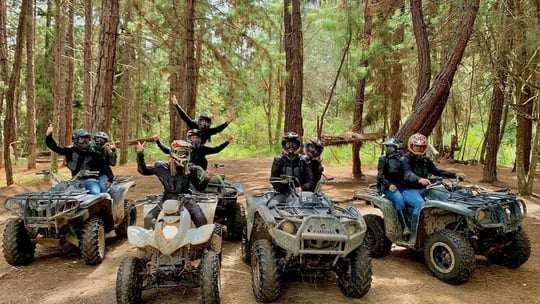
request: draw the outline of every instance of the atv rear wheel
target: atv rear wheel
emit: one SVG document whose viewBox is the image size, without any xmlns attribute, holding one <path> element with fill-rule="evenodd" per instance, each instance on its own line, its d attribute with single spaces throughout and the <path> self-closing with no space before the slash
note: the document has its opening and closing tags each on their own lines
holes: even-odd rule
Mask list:
<svg viewBox="0 0 540 304">
<path fill-rule="evenodd" d="M 384 257 L 390 253 L 392 244 L 390 240 L 386 237 L 385 233 L 384 222 L 383 218 L 377 215 L 373 214 L 368 214 L 363 217 L 366 223 L 367 228 L 365 238 L 364 236 L 363 246 L 369 250 L 369 255 L 372 257 Z"/>
<path fill-rule="evenodd" d="M 103 221 L 99 218 L 93 218 L 86 221 L 84 225 L 80 241 L 80 247 L 82 258 L 87 265 L 95 265 L 99 264 L 103 261 L 105 253 L 105 233 Z"/>
<path fill-rule="evenodd" d="M 242 231 L 241 248 L 242 259 L 246 264 L 250 264 L 251 260 L 251 252 L 249 244 L 249 242 L 247 234 L 247 225 L 245 225 Z"/>
<path fill-rule="evenodd" d="M 143 269 L 143 260 L 135 257 L 126 257 L 121 263 L 118 269 L 116 281 L 116 299 L 118 304 L 132 304 L 141 302 L 143 283 L 142 273 Z"/>
<path fill-rule="evenodd" d="M 230 208 L 232 208 L 232 213 L 227 217 L 228 232 L 228 236 L 230 241 L 241 241 L 243 228 L 246 224 L 246 220 L 244 216 L 243 206 L 235 202 Z"/>
<path fill-rule="evenodd" d="M 340 259 L 337 266 L 336 273 L 338 277 L 338 284 L 343 294 L 348 297 L 359 298 L 363 297 L 370 289 L 372 280 L 372 267 L 370 258 L 368 254 L 368 250 L 364 247 L 360 246 L 349 254 L 345 259 Z"/>
<path fill-rule="evenodd" d="M 264 302 L 273 302 L 279 297 L 281 289 L 280 273 L 277 261 L 275 249 L 270 241 L 265 239 L 255 241 L 251 249 L 251 259 L 252 281 L 252 287 L 254 295 L 257 301 Z"/>
<path fill-rule="evenodd" d="M 448 230 L 442 230 L 435 233 L 429 237 L 425 245 L 424 252 L 424 257 L 428 267 L 432 273 L 442 281 L 453 285 L 457 285 L 468 281 L 472 275 L 476 266 L 475 254 L 472 247 L 461 235 L 456 232 Z"/>
<path fill-rule="evenodd" d="M 530 257 L 531 249 L 530 241 L 526 232 L 522 228 L 515 234 L 513 242 L 501 252 L 488 257 L 489 261 L 512 269 L 516 269 L 527 261 Z"/>
<path fill-rule="evenodd" d="M 33 261 L 35 252 L 35 243 L 33 243 L 22 219 L 18 218 L 16 219 L 10 219 L 5 228 L 3 235 L 3 251 L 6 262 L 13 266 L 29 265 Z"/>
<path fill-rule="evenodd" d="M 220 279 L 220 259 L 219 254 L 214 251 L 210 249 L 205 249 L 201 261 L 200 277 L 201 295 L 201 303 L 220 303 L 220 287 L 219 281 Z"/>
<path fill-rule="evenodd" d="M 127 232 L 128 226 L 134 225 L 136 224 L 137 216 L 137 210 L 134 206 L 134 204 L 133 200 L 125 200 L 124 203 L 124 217 L 122 221 L 115 229 L 116 236 L 120 238 L 124 238 L 127 237 Z"/>
</svg>

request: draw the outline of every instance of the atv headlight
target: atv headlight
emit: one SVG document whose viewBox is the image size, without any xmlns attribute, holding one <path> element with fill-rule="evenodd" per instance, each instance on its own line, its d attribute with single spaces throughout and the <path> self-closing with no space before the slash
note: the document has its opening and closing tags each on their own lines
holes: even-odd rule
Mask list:
<svg viewBox="0 0 540 304">
<path fill-rule="evenodd" d="M 296 230 L 296 225 L 294 223 L 287 221 L 286 221 L 282 223 L 281 228 L 284 232 L 291 234 L 295 234 Z"/>
<path fill-rule="evenodd" d="M 352 225 L 347 225 L 346 227 L 349 235 L 350 235 L 354 234 L 357 230 L 357 228 L 355 224 L 350 224 Z"/>
<path fill-rule="evenodd" d="M 176 222 L 171 225 L 172 224 L 164 224 L 166 225 L 162 226 L 161 233 L 164 238 L 169 241 L 175 237 L 178 231 L 178 222 Z"/>
<path fill-rule="evenodd" d="M 476 212 L 476 213 L 475 217 L 478 222 L 481 222 L 485 220 L 488 214 L 488 212 L 486 210 L 482 209 L 478 209 Z"/>
</svg>

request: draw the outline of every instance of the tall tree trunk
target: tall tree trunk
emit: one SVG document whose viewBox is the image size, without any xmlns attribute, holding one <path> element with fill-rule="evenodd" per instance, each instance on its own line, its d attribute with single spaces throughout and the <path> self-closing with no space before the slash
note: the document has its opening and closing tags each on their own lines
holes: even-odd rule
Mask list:
<svg viewBox="0 0 540 304">
<path fill-rule="evenodd" d="M 90 114 L 92 111 L 92 91 L 94 80 L 92 76 L 93 68 L 93 49 L 92 45 L 93 37 L 93 0 L 85 0 L 84 11 L 85 15 L 84 36 L 83 61 L 83 81 L 82 85 L 83 101 L 83 127 L 87 129 L 91 128 L 91 122 L 92 118 Z"/>
<path fill-rule="evenodd" d="M 449 51 L 433 84 L 425 94 L 421 98 L 418 104 L 414 106 L 412 111 L 396 136 L 405 139 L 417 132 L 429 136 L 440 118 L 448 100 L 450 90 L 457 68 L 462 60 L 463 54 L 473 30 L 474 24 L 479 7 L 479 0 L 463 0 L 463 15 L 452 40 Z M 415 35 L 419 34 L 415 30 Z"/>
<path fill-rule="evenodd" d="M 54 76 L 53 95 L 55 104 L 53 114 L 52 116 L 54 120 L 54 129 L 57 133 L 56 137 L 59 145 L 64 146 L 68 144 L 65 140 L 67 129 L 65 116 L 65 96 L 66 92 L 65 87 L 65 73 L 66 69 L 65 52 L 65 46 L 66 18 L 64 12 L 64 8 L 67 4 L 65 0 L 60 0 L 56 2 L 55 11 L 55 29 L 54 50 L 53 54 L 54 62 Z M 51 170 L 55 172 L 57 171 L 57 161 L 58 155 L 55 153 L 51 153 Z"/>
<path fill-rule="evenodd" d="M 395 52 L 391 67 L 391 78 L 389 87 L 390 93 L 390 112 L 389 131 L 389 135 L 393 137 L 399 132 L 401 117 L 401 101 L 404 90 L 403 77 L 403 67 L 401 62 L 403 58 L 402 51 L 398 52 Z M 392 36 L 392 41 L 394 45 L 399 45 L 403 43 L 405 35 L 404 30 L 404 26 L 399 26 Z M 404 8 L 401 4 L 400 10 L 400 14 L 404 15 Z"/>
<path fill-rule="evenodd" d="M 130 109 L 132 97 L 132 89 L 131 85 L 132 81 L 132 56 L 134 58 L 132 33 L 127 32 L 124 36 L 125 38 L 123 52 L 123 64 L 122 64 L 124 71 L 122 78 L 121 119 L 120 118 L 121 137 L 120 164 L 122 165 L 127 163 L 128 159 L 128 147 L 130 120 Z M 131 6 L 129 1 L 126 5 L 124 16 L 124 29 L 128 29 L 131 22 Z"/>
<path fill-rule="evenodd" d="M 413 110 L 416 108 L 420 100 L 429 89 L 431 78 L 431 62 L 430 47 L 428 39 L 427 28 L 424 19 L 422 4 L 422 0 L 410 0 L 413 28 L 417 46 L 418 70 L 418 79 L 416 95 L 415 95 L 413 103 Z"/>
<path fill-rule="evenodd" d="M 115 71 L 115 60 L 118 34 L 119 16 L 119 4 L 120 0 L 110 0 L 108 1 L 102 1 L 101 12 L 101 16 L 100 45 L 98 66 L 97 73 L 97 80 L 94 92 L 91 115 L 92 119 L 91 124 L 91 131 L 101 131 L 110 132 L 112 99 Z"/>
<path fill-rule="evenodd" d="M 168 43 L 170 49 L 169 54 L 170 64 L 173 68 L 170 79 L 170 95 L 175 95 L 179 103 L 186 111 L 190 117 L 193 117 L 195 110 L 193 106 L 187 107 L 186 95 L 187 89 L 185 64 L 186 66 L 185 53 L 186 49 L 182 37 L 185 37 L 186 33 L 185 26 L 180 18 L 175 18 L 176 15 L 188 16 L 188 5 L 182 5 L 179 3 L 186 3 L 186 1 L 173 1 L 173 12 L 179 12 L 171 16 L 167 16 L 169 22 L 172 26 L 170 42 Z M 187 130 L 186 124 L 181 120 L 174 106 L 169 105 L 170 133 L 169 143 L 175 139 L 184 138 Z"/>
<path fill-rule="evenodd" d="M 27 130 L 27 169 L 36 169 L 36 137 L 35 104 L 35 87 L 34 64 L 34 14 L 33 1 L 28 1 L 28 7 L 26 19 L 26 87 L 25 91 L 26 97 L 26 110 L 27 114 L 26 118 Z"/>
<path fill-rule="evenodd" d="M 72 137 L 72 132 L 74 125 L 73 103 L 74 95 L 75 62 L 74 21 L 74 7 L 71 1 L 68 4 L 68 13 L 66 37 L 66 60 L 67 66 L 65 102 L 64 108 L 65 110 L 65 138 L 64 142 L 69 143 Z"/>
<path fill-rule="evenodd" d="M 4 122 L 4 159 L 6 179 L 6 184 L 10 185 L 14 183 L 11 158 L 11 145 L 16 143 L 17 139 L 17 135 L 16 131 L 17 127 L 16 116 L 16 101 L 15 97 L 16 91 L 19 85 L 22 65 L 22 58 L 24 43 L 24 39 L 26 35 L 26 26 L 25 17 L 32 12 L 28 12 L 30 0 L 23 0 L 21 6 L 21 12 L 19 16 L 19 21 L 17 31 L 17 37 L 13 65 L 8 84 L 8 90 L 6 94 L 6 110 Z"/>
<path fill-rule="evenodd" d="M 7 26 L 6 21 L 7 11 L 6 0 L 0 0 L 0 79 L 4 84 L 9 82 L 9 62 L 8 53 L 7 30 Z M 4 102 L 4 96 L 5 98 L 4 90 L 0 90 L 0 117 L 3 116 Z M 0 156 L 0 168 L 4 167 L 4 158 Z M 3 157 L 3 150 L 4 152 L 3 144 L 0 144 L 0 153 Z M 0 132 L 0 143 L 3 143 L 3 132 Z M 3 129 L 3 123 L 0 119 L 0 129 Z"/>
<path fill-rule="evenodd" d="M 303 137 L 302 103 L 303 83 L 303 43 L 302 24 L 300 6 L 300 0 L 284 0 L 285 51 L 286 55 L 286 67 L 287 75 L 285 95 L 285 132 L 292 131 L 296 132 Z"/>
</svg>

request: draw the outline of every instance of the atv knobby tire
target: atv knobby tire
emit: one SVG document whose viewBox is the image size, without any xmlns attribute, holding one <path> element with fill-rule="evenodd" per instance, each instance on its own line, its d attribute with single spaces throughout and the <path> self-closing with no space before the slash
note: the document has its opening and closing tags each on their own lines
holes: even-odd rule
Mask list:
<svg viewBox="0 0 540 304">
<path fill-rule="evenodd" d="M 254 295 L 257 301 L 264 302 L 273 302 L 279 297 L 281 289 L 280 274 L 277 261 L 275 249 L 270 241 L 266 239 L 256 240 L 251 249 L 251 259 L 252 281 L 252 287 Z"/>
<path fill-rule="evenodd" d="M 200 269 L 201 303 L 205 304 L 209 304 L 220 303 L 220 292 L 219 288 L 220 272 L 220 259 L 219 254 L 210 249 L 205 249 L 201 261 Z"/>
<path fill-rule="evenodd" d="M 343 294 L 348 297 L 359 298 L 363 297 L 370 289 L 372 280 L 372 269 L 371 260 L 368 254 L 368 251 L 365 247 L 361 246 L 349 254 L 346 258 L 340 260 L 336 270 L 336 273 L 338 277 L 338 284 Z"/>
<path fill-rule="evenodd" d="M 91 218 L 84 223 L 84 225 L 80 240 L 80 247 L 82 258 L 87 265 L 95 265 L 99 264 L 103 261 L 105 253 L 105 233 L 103 221 L 99 218 Z"/>
<path fill-rule="evenodd" d="M 136 224 L 137 216 L 137 210 L 134 206 L 134 204 L 133 200 L 125 200 L 124 203 L 124 217 L 122 221 L 115 229 L 116 236 L 120 238 L 124 238 L 127 237 L 127 232 L 128 226 L 134 225 Z"/>
<path fill-rule="evenodd" d="M 143 260 L 135 257 L 126 257 L 121 263 L 117 272 L 116 285 L 116 299 L 118 304 L 130 304 L 141 303 L 142 291 L 143 286 L 142 285 L 143 281 L 142 277 L 143 265 Z"/>
<path fill-rule="evenodd" d="M 3 235 L 3 252 L 6 262 L 13 266 L 17 266 L 28 265 L 33 261 L 35 252 L 35 243 L 33 243 L 22 219 L 19 218 L 15 219 L 10 219 L 5 228 Z"/>
<path fill-rule="evenodd" d="M 241 241 L 242 235 L 242 230 L 246 224 L 246 220 L 244 216 L 243 208 L 239 203 L 235 203 L 229 208 L 232 208 L 232 212 L 229 216 L 227 223 L 228 223 L 228 236 L 230 241 Z"/>
<path fill-rule="evenodd" d="M 500 253 L 495 254 L 489 257 L 489 260 L 494 263 L 507 267 L 511 269 L 516 269 L 527 261 L 530 257 L 531 249 L 530 241 L 526 232 L 521 227 L 518 232 L 517 231 L 511 244 L 507 247 Z"/>
<path fill-rule="evenodd" d="M 247 234 L 247 225 L 245 225 L 242 232 L 241 247 L 242 260 L 247 264 L 249 265 L 251 261 L 251 252 L 249 244 L 249 242 Z"/>
<path fill-rule="evenodd" d="M 368 214 L 363 217 L 366 223 L 367 228 L 365 238 L 364 236 L 363 246 L 368 249 L 370 257 L 376 257 L 374 258 L 387 256 L 390 252 L 392 243 L 385 235 L 384 221 L 382 217 L 374 214 Z"/>
<path fill-rule="evenodd" d="M 457 285 L 468 281 L 472 275 L 476 266 L 475 254 L 472 247 L 461 235 L 456 232 L 448 230 L 441 230 L 431 235 L 425 244 L 424 253 L 424 257 L 428 267 L 432 273 L 442 281 L 453 285 Z"/>
</svg>

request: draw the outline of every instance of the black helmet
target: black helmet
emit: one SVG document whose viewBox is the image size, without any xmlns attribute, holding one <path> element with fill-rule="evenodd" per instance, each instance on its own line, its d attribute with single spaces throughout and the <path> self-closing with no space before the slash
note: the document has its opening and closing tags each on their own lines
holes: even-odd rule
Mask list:
<svg viewBox="0 0 540 304">
<path fill-rule="evenodd" d="M 206 120 L 209 124 L 213 121 L 212 120 L 211 116 L 207 113 L 201 113 L 198 119 L 199 121 L 202 120 Z"/>
<path fill-rule="evenodd" d="M 282 138 L 281 144 L 282 150 L 282 151 L 286 156 L 290 158 L 294 158 L 298 153 L 299 152 L 301 147 L 301 143 L 299 135 L 295 132 L 287 132 Z"/>
<path fill-rule="evenodd" d="M 314 138 L 309 141 L 306 144 L 304 148 L 304 153 L 311 158 L 315 158 L 321 155 L 324 148 L 321 141 L 317 138 Z"/>
<path fill-rule="evenodd" d="M 191 143 L 193 147 L 199 147 L 201 143 L 201 137 L 202 139 L 201 132 L 199 129 L 189 129 L 187 133 L 187 141 Z M 195 136 L 199 138 L 192 139 L 193 136 Z"/>
<path fill-rule="evenodd" d="M 93 134 L 93 144 L 96 149 L 101 150 L 109 140 L 108 134 L 102 131 L 100 131 Z"/>
<path fill-rule="evenodd" d="M 404 142 L 399 139 L 395 138 L 391 138 L 386 141 L 382 143 L 385 146 L 391 146 L 395 147 L 396 150 L 400 150 L 404 148 Z"/>
<path fill-rule="evenodd" d="M 90 133 L 87 131 L 83 129 L 77 129 L 73 131 L 72 138 L 74 145 L 80 149 L 84 151 L 88 150 L 90 146 Z"/>
</svg>

